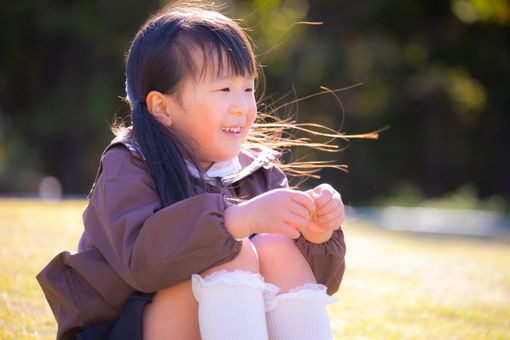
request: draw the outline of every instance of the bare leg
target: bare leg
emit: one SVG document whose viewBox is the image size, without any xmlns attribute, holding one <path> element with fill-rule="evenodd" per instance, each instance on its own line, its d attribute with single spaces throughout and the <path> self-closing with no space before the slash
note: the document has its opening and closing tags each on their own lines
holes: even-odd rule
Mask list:
<svg viewBox="0 0 510 340">
<path fill-rule="evenodd" d="M 313 273 L 308 263 L 292 239 L 280 234 L 259 234 L 251 239 L 257 250 L 259 261 L 261 275 L 265 278 L 265 281 L 276 285 L 281 288 L 281 293 L 287 292 L 288 290 L 307 283 L 316 283 Z"/>
<path fill-rule="evenodd" d="M 180 283 L 159 291 L 155 296 L 152 303 L 147 305 L 144 312 L 144 339 L 149 340 L 161 340 L 165 339 L 180 340 L 200 340 L 200 333 L 198 323 L 198 305 L 192 293 L 191 284 L 191 279 Z M 222 269 L 231 270 L 240 269 L 257 273 L 259 272 L 259 266 L 256 251 L 250 240 L 244 239 L 240 253 L 233 261 L 208 269 L 200 274 L 203 276 Z"/>
<path fill-rule="evenodd" d="M 153 302 L 145 307 L 144 314 L 144 323 L 143 327 L 144 335 L 143 339 L 165 339 L 188 340 L 200 340 L 200 335 L 198 326 L 197 303 L 191 292 L 191 280 L 187 280 L 160 291 L 154 296 Z"/>
<path fill-rule="evenodd" d="M 259 256 L 261 274 L 265 277 L 266 281 L 281 287 L 281 293 L 266 303 L 266 318 L 269 340 L 331 340 L 332 336 L 326 305 L 333 302 L 331 297 L 326 294 L 325 287 L 317 284 L 310 266 L 300 251 L 295 245 L 294 241 L 285 236 L 277 234 L 261 234 L 252 239 Z"/>
</svg>

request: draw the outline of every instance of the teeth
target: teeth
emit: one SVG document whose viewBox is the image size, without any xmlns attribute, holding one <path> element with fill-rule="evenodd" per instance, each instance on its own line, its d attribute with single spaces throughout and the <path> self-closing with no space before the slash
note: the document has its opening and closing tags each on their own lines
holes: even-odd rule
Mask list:
<svg viewBox="0 0 510 340">
<path fill-rule="evenodd" d="M 242 130 L 241 129 L 240 127 L 226 127 L 221 129 L 226 132 L 238 133 Z"/>
</svg>

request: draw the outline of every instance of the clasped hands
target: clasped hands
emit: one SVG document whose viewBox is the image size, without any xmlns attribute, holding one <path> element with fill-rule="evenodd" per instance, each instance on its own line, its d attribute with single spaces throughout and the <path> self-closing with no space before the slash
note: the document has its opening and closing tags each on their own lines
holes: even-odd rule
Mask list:
<svg viewBox="0 0 510 340">
<path fill-rule="evenodd" d="M 299 237 L 301 232 L 308 241 L 315 243 L 322 243 L 329 240 L 334 230 L 338 229 L 344 221 L 345 217 L 344 206 L 340 195 L 330 184 L 322 184 L 305 192 L 289 189 L 277 189 L 269 191 L 237 205 L 229 207 L 225 212 L 225 226 L 235 239 L 240 239 L 246 237 L 253 233 L 280 233 L 294 239 Z"/>
</svg>

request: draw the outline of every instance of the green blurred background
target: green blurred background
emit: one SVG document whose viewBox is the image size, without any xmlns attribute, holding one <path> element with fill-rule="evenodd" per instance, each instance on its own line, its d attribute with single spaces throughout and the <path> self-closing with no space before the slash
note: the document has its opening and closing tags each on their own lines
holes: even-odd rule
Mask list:
<svg viewBox="0 0 510 340">
<path fill-rule="evenodd" d="M 377 141 L 351 139 L 344 151 L 335 155 L 311 154 L 311 158 L 325 159 L 333 157 L 349 166 L 349 173 L 332 170 L 323 170 L 321 176 L 340 190 L 346 202 L 355 205 L 429 205 L 509 211 L 510 191 L 510 98 L 510 2 L 505 0 L 468 0 L 434 1 L 376 0 L 370 1 L 239 0 L 228 2 L 224 13 L 234 18 L 241 18 L 250 29 L 266 75 L 268 102 L 274 105 L 317 92 L 321 85 L 333 89 L 361 83 L 365 85 L 338 93 L 345 109 L 344 114 L 333 96 L 323 95 L 288 108 L 302 122 L 317 122 L 347 133 L 362 133 L 390 126 Z M 143 21 L 164 3 L 160 1 L 110 0 L 96 1 L 14 1 L 2 0 L 0 6 L 0 192 L 8 195 L 37 192 L 43 178 L 50 176 L 58 178 L 66 195 L 85 195 L 92 183 L 100 154 L 111 138 L 109 127 L 115 116 L 125 117 L 129 108 L 119 97 L 124 96 L 124 57 L 130 41 Z M 322 25 L 291 25 L 300 21 L 322 21 Z"/>
</svg>

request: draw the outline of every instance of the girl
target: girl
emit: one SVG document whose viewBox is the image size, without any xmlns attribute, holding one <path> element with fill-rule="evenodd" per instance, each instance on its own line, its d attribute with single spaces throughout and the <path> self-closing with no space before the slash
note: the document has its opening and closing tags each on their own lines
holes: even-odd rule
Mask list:
<svg viewBox="0 0 510 340">
<path fill-rule="evenodd" d="M 306 192 L 288 189 L 286 177 L 275 162 L 280 154 L 260 144 L 249 144 L 256 113 L 254 82 L 257 77 L 256 61 L 247 36 L 236 23 L 215 11 L 197 7 L 195 3 L 166 8 L 146 22 L 135 37 L 127 56 L 126 81 L 127 97 L 132 109 L 132 127 L 116 129 L 117 136 L 102 155 L 99 171 L 83 216 L 84 230 L 77 253 L 63 252 L 53 259 L 37 277 L 58 321 L 58 339 L 258 339 L 332 339 L 326 307 L 340 284 L 344 270 L 345 244 L 340 226 L 345 216 L 341 197 L 331 186 L 324 184 Z"/>
</svg>

